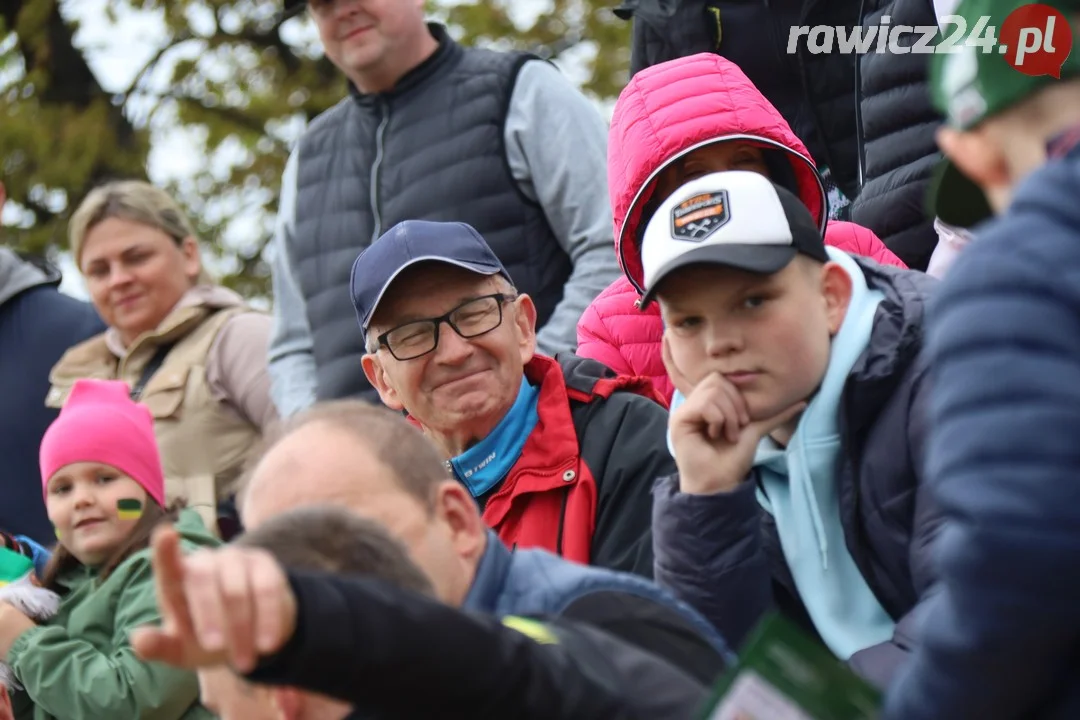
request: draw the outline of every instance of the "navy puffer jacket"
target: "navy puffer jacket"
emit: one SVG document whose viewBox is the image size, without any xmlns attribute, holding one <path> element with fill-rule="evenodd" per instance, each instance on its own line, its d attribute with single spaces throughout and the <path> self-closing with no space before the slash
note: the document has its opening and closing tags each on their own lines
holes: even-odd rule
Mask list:
<svg viewBox="0 0 1080 720">
<path fill-rule="evenodd" d="M 910 670 L 898 679 L 884 716 L 891 719 L 972 718 L 991 720 L 1022 718 L 1080 719 L 1080 456 L 1080 203 L 1080 148 L 1036 172 L 1017 190 L 1008 213 L 982 229 L 954 266 L 932 311 L 927 350 L 937 390 L 929 409 L 934 432 L 928 445 L 927 476 L 945 518 L 936 549 L 941 581 L 927 607 Z"/>
</svg>

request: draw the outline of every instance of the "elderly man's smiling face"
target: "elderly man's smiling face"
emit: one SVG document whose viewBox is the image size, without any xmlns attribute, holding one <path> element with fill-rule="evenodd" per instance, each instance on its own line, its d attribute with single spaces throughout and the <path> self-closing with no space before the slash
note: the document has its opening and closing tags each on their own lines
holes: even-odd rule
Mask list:
<svg viewBox="0 0 1080 720">
<path fill-rule="evenodd" d="M 515 296 L 515 291 L 502 276 L 483 276 L 442 262 L 421 263 L 403 272 L 385 293 L 373 318 L 369 333 L 369 346 L 373 339 L 406 323 L 442 316 L 467 302 L 499 292 L 508 296 L 501 306 L 502 320 L 496 328 L 475 337 L 463 338 L 445 323 L 439 326 L 437 347 L 426 355 L 398 361 L 385 346 L 363 358 L 364 371 L 386 405 L 394 409 L 405 409 L 450 453 L 457 454 L 472 441 L 485 437 L 509 410 L 517 397 L 524 366 L 535 354 L 535 308 L 528 295 Z"/>
</svg>

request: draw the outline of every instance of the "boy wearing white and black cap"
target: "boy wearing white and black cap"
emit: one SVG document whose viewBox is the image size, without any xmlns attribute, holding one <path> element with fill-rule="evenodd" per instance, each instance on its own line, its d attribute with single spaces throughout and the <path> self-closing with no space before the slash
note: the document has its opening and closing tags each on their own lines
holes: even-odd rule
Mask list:
<svg viewBox="0 0 1080 720">
<path fill-rule="evenodd" d="M 731 642 L 738 646 L 766 611 L 774 607 L 801 621 L 836 655 L 874 681 L 885 685 L 903 654 L 910 613 L 929 582 L 925 540 L 933 533 L 934 513 L 925 501 L 919 470 L 926 425 L 921 421 L 928 390 L 919 357 L 924 303 L 935 281 L 921 273 L 885 267 L 827 246 L 805 206 L 789 192 L 756 173 L 724 171 L 687 182 L 661 205 L 645 230 L 642 251 L 646 302 L 658 299 L 665 324 L 663 359 L 676 388 L 668 439 L 679 473 L 657 483 L 653 525 L 656 579 L 706 615 Z"/>
</svg>

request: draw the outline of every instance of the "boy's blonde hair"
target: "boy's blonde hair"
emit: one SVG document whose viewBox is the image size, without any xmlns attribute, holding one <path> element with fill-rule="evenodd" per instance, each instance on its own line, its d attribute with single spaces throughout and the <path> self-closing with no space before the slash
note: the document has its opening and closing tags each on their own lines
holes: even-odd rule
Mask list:
<svg viewBox="0 0 1080 720">
<path fill-rule="evenodd" d="M 188 236 L 198 242 L 193 225 L 185 213 L 170 195 L 152 184 L 137 180 L 122 180 L 108 183 L 93 189 L 82 201 L 69 222 L 69 245 L 77 266 L 81 264 L 81 253 L 87 234 L 97 225 L 109 218 L 115 218 L 137 223 L 159 230 L 169 236 L 179 246 Z M 211 284 L 213 281 L 206 269 L 200 265 L 200 272 L 195 284 Z"/>
</svg>

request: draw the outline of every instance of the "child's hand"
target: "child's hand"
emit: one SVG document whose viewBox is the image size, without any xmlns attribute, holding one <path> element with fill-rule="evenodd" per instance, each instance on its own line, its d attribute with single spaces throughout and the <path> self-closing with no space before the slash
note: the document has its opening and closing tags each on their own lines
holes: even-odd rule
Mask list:
<svg viewBox="0 0 1080 720">
<path fill-rule="evenodd" d="M 199 551 L 185 557 L 179 548 L 179 537 L 173 528 L 160 528 L 153 536 L 153 564 L 158 604 L 162 617 L 162 626 L 139 628 L 133 632 L 131 642 L 139 657 L 189 669 L 229 664 L 241 674 L 252 671 L 260 657 L 272 654 L 284 646 L 295 630 L 296 600 L 284 571 L 269 553 L 261 550 L 233 547 Z"/>
<path fill-rule="evenodd" d="M 806 403 L 800 403 L 766 419 L 751 422 L 747 404 L 740 391 L 719 373 L 712 373 L 694 386 L 673 366 L 666 338 L 663 344 L 664 362 L 676 387 L 687 400 L 670 415 L 669 428 L 682 492 L 690 494 L 712 494 L 734 490 L 749 473 L 758 443 L 762 438 L 794 417 L 805 408 Z"/>
</svg>

